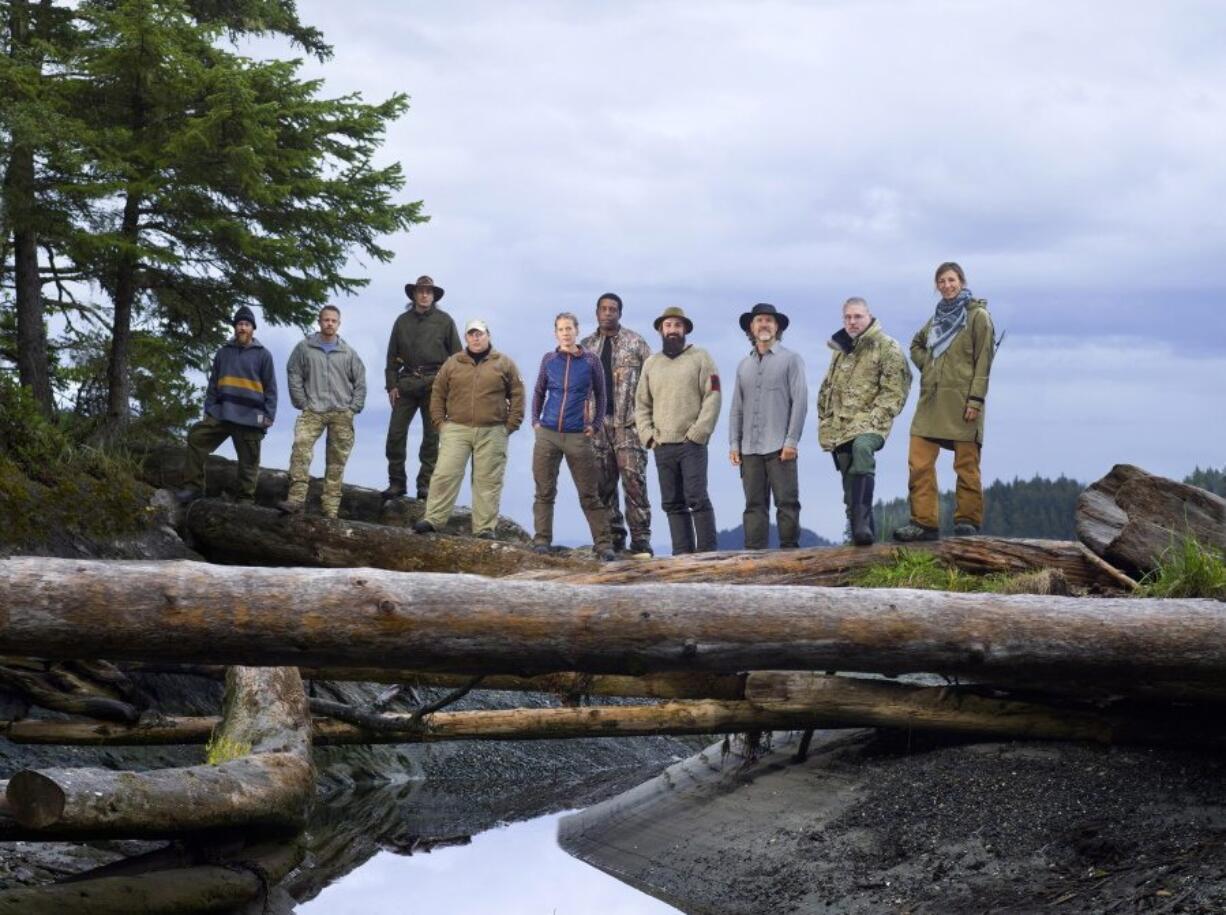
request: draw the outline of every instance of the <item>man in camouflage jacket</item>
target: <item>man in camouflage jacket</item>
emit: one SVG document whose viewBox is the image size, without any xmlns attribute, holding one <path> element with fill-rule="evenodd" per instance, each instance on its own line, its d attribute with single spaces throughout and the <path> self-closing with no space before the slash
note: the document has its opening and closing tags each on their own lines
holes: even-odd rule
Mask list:
<svg viewBox="0 0 1226 915">
<path fill-rule="evenodd" d="M 596 310 L 599 330 L 581 341 L 581 346 L 595 354 L 603 366 L 607 393 L 605 422 L 592 439 L 596 452 L 599 475 L 599 495 L 608 510 L 614 549 L 620 551 L 625 549 L 628 526 L 631 553 L 651 555 L 651 510 L 646 483 L 647 453 L 638 436 L 635 419 L 635 395 L 644 361 L 651 355 L 650 347 L 641 335 L 621 326 L 622 300 L 615 293 L 604 293 L 598 300 Z M 618 493 L 619 478 L 624 492 L 625 514 L 620 510 Z"/>
<path fill-rule="evenodd" d="M 899 343 L 885 334 L 862 298 L 852 297 L 843 306 L 843 327 L 827 342 L 832 352 L 831 362 L 820 389 L 817 402 L 819 443 L 823 450 L 830 451 L 843 480 L 844 499 L 853 542 L 860 546 L 870 544 L 876 539 L 872 513 L 875 472 L 875 453 L 883 447 L 893 422 L 905 404 L 911 384 L 911 373 Z"/>
</svg>

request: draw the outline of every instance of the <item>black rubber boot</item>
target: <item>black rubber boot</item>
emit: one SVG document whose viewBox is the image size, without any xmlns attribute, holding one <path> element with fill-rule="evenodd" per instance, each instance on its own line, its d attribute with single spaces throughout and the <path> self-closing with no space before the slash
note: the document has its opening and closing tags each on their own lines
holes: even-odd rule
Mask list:
<svg viewBox="0 0 1226 915">
<path fill-rule="evenodd" d="M 696 552 L 708 552 L 717 550 L 717 534 L 715 520 L 715 515 L 713 509 L 694 511 L 691 514 L 696 540 Z"/>
<path fill-rule="evenodd" d="M 693 523 L 689 512 L 669 513 L 668 518 L 673 555 L 679 555 L 693 553 L 695 548 L 694 531 Z"/>
<path fill-rule="evenodd" d="M 851 515 L 853 543 L 858 546 L 871 545 L 874 541 L 872 511 L 875 476 L 871 474 L 859 474 L 851 477 Z"/>
</svg>

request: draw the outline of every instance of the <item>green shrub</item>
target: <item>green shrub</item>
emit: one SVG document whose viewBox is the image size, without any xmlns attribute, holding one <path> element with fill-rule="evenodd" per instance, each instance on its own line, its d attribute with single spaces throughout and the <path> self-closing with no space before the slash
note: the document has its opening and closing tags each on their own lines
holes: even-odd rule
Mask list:
<svg viewBox="0 0 1226 915">
<path fill-rule="evenodd" d="M 1037 594 L 1062 595 L 1070 593 L 1069 585 L 1062 572 L 1050 568 L 1014 574 L 995 573 L 986 575 L 971 574 L 945 564 L 932 552 L 899 548 L 892 563 L 871 566 L 854 575 L 851 582 L 854 586 L 874 588 L 909 588 L 958 592 L 977 592 L 1011 594 Z"/>
<path fill-rule="evenodd" d="M 1175 543 L 1164 552 L 1157 568 L 1142 579 L 1139 594 L 1152 597 L 1203 597 L 1226 600 L 1226 557 L 1221 550 L 1201 543 L 1195 537 L 1187 536 Z"/>
</svg>

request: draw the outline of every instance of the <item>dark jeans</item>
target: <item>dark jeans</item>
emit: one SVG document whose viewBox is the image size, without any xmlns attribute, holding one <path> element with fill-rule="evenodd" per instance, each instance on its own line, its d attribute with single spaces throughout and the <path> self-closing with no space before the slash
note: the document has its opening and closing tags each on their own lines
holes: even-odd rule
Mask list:
<svg viewBox="0 0 1226 915">
<path fill-rule="evenodd" d="M 258 475 L 262 440 L 267 432 L 263 429 L 217 419 L 207 414 L 203 420 L 190 427 L 187 434 L 187 455 L 188 485 L 204 493 L 205 489 L 204 473 L 207 455 L 213 452 L 228 439 L 232 439 L 238 462 L 236 498 L 247 501 L 254 500 Z"/>
<path fill-rule="evenodd" d="M 716 536 L 713 510 L 708 494 L 708 446 L 687 442 L 657 445 L 654 450 L 660 486 L 662 507 L 668 516 L 674 554 L 712 551 L 716 549 Z"/>
<path fill-rule="evenodd" d="M 422 440 L 419 452 L 419 470 L 416 481 L 417 494 L 426 493 L 437 460 L 439 444 L 438 432 L 430 420 L 429 407 L 435 375 L 424 377 L 404 376 L 399 379 L 397 386 L 399 398 L 392 410 L 386 441 L 386 455 L 388 462 L 388 478 L 391 485 L 407 488 L 406 462 L 407 458 L 407 437 L 410 424 L 419 410 L 422 418 Z"/>
<path fill-rule="evenodd" d="M 598 473 L 595 451 L 589 437 L 582 432 L 560 433 L 548 428 L 536 427 L 533 459 L 533 470 L 535 486 L 534 513 L 534 544 L 548 545 L 552 542 L 554 509 L 561 460 L 565 457 L 579 495 L 580 504 L 588 523 L 596 550 L 601 553 L 612 548 L 609 515 L 598 494 Z"/>
<path fill-rule="evenodd" d="M 780 548 L 796 548 L 799 541 L 799 514 L 800 510 L 797 459 L 782 462 L 779 458 L 780 451 L 768 454 L 743 454 L 740 469 L 746 504 L 743 519 L 745 549 L 764 550 L 768 545 L 769 511 L 772 494 L 775 501 Z"/>
</svg>

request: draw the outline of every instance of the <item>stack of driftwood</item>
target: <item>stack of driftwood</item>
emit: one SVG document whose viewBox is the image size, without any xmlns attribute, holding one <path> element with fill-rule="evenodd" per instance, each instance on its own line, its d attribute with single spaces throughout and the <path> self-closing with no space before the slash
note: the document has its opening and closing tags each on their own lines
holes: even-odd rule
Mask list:
<svg viewBox="0 0 1226 915">
<path fill-rule="evenodd" d="M 143 899 L 160 911 L 200 911 L 213 894 L 231 908 L 296 865 L 291 837 L 302 828 L 313 791 L 309 741 L 331 744 L 715 733 L 873 726 L 1009 737 L 1222 746 L 1221 703 L 1226 697 L 1226 605 L 1216 600 L 1130 597 L 1141 577 L 1183 536 L 1226 550 L 1226 501 L 1201 490 L 1120 465 L 1080 497 L 1077 542 L 968 538 L 921 545 L 948 565 L 970 572 L 1045 573 L 1047 594 L 958 593 L 845 587 L 859 569 L 894 558 L 893 546 L 723 554 L 599 565 L 582 558 L 537 556 L 517 542 L 413 534 L 395 520 L 333 522 L 209 500 L 194 504 L 183 522 L 201 553 L 218 561 L 240 556 L 276 567 L 24 558 L 0 561 L 0 652 L 6 655 L 4 685 L 76 717 L 66 720 L 24 719 L 0 724 L 11 741 L 84 745 L 205 743 L 217 764 L 140 773 L 63 769 L 18 772 L 8 780 L 0 806 L 0 839 L 157 838 L 181 840 L 177 848 L 75 884 L 0 894 L 0 911 L 70 910 L 88 895 L 94 911 L 139 911 Z M 220 718 L 165 718 L 143 707 L 124 674 L 132 666 L 227 678 L 226 705 Z M 558 708 L 447 712 L 444 706 L 473 688 L 549 691 L 564 699 Z M 383 682 L 393 686 L 379 703 L 360 709 L 306 698 L 301 678 Z M 418 686 L 450 687 L 452 692 L 410 714 L 386 714 L 386 700 Z M 587 705 L 597 696 L 647 697 L 649 705 Z"/>
</svg>

